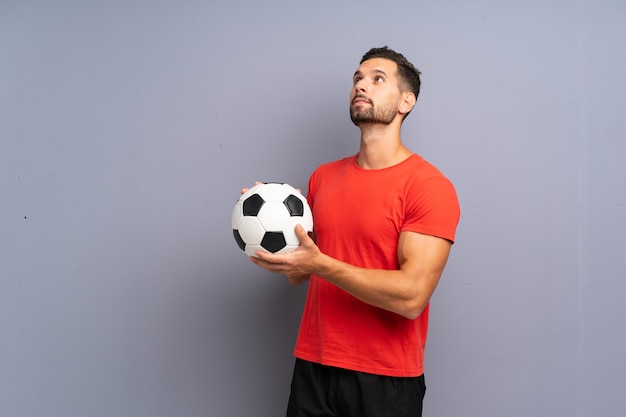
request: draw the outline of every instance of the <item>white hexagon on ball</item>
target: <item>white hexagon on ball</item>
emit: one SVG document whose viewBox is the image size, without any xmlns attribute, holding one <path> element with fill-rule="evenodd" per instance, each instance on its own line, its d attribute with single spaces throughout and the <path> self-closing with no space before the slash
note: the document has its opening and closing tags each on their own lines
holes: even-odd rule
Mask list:
<svg viewBox="0 0 626 417">
<path fill-rule="evenodd" d="M 257 215 L 257 219 L 265 230 L 266 231 L 271 231 L 276 232 L 283 231 L 288 220 L 291 219 L 290 213 L 282 201 L 273 201 L 265 199 L 265 202 Z"/>
<path fill-rule="evenodd" d="M 239 223 L 238 228 L 241 238 L 245 241 L 247 245 L 259 245 L 261 242 L 266 231 L 265 230 L 259 221 L 257 217 L 242 216 Z"/>
</svg>

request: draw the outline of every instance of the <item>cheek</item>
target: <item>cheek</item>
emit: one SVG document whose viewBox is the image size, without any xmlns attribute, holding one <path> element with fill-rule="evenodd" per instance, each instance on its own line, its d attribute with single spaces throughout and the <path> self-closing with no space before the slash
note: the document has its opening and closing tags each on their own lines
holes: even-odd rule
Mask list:
<svg viewBox="0 0 626 417">
<path fill-rule="evenodd" d="M 402 100 L 402 98 L 400 95 L 393 93 L 389 93 L 385 98 L 385 102 L 391 105 L 396 105 L 396 106 L 400 104 Z"/>
</svg>

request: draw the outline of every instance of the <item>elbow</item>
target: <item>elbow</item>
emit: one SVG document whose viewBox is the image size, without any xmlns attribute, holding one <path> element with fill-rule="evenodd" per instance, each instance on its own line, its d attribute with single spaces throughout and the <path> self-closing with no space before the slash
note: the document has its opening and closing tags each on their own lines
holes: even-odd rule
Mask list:
<svg viewBox="0 0 626 417">
<path fill-rule="evenodd" d="M 419 300 L 418 302 L 414 302 L 407 304 L 405 308 L 400 313 L 402 316 L 410 320 L 414 320 L 421 316 L 423 312 L 428 304 L 428 301 L 424 302 Z"/>
<path fill-rule="evenodd" d="M 407 311 L 401 314 L 401 315 L 409 320 L 414 320 L 418 318 L 421 314 L 423 310 L 410 310 L 412 311 Z"/>
</svg>

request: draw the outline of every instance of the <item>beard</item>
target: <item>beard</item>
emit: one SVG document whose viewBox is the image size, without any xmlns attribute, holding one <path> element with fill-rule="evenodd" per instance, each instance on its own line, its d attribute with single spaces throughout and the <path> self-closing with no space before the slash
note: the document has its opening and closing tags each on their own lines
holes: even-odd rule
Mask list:
<svg viewBox="0 0 626 417">
<path fill-rule="evenodd" d="M 397 112 L 391 105 L 382 106 L 379 110 L 372 102 L 368 108 L 361 108 L 350 105 L 350 118 L 355 125 L 366 124 L 381 124 L 388 125 L 395 119 Z"/>
</svg>

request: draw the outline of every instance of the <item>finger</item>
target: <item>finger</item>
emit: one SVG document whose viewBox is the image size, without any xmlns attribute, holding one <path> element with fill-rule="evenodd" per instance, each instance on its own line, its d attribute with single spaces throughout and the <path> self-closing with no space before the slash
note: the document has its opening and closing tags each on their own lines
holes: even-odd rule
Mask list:
<svg viewBox="0 0 626 417">
<path fill-rule="evenodd" d="M 242 188 L 241 190 L 241 194 L 243 194 L 249 190 L 251 188 L 249 187 L 245 187 L 247 188 Z M 261 184 L 263 183 L 259 181 L 255 181 L 254 184 L 254 186 L 256 186 L 260 184 Z"/>
<path fill-rule="evenodd" d="M 280 255 L 274 254 L 259 250 L 255 252 L 256 257 L 253 261 L 258 264 L 267 263 L 273 264 L 274 263 L 281 263 L 282 261 Z"/>
<path fill-rule="evenodd" d="M 258 253 L 257 256 L 250 256 L 249 258 L 251 262 L 258 266 L 262 268 L 266 269 L 272 264 L 267 261 L 258 257 Z"/>
<path fill-rule="evenodd" d="M 299 240 L 300 240 L 301 244 L 308 240 L 310 240 L 310 235 L 309 237 L 308 233 L 301 224 L 297 224 L 295 227 L 295 233 Z"/>
</svg>

